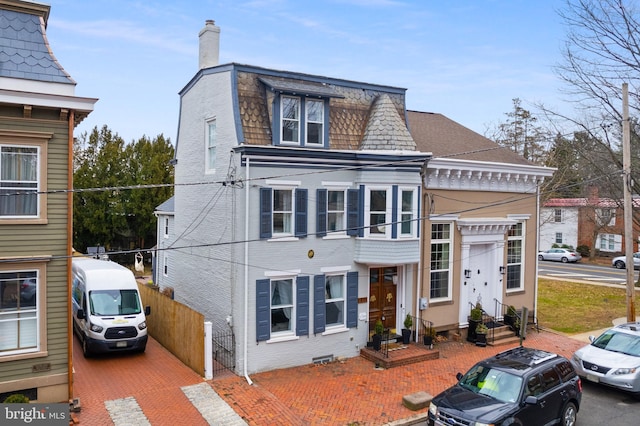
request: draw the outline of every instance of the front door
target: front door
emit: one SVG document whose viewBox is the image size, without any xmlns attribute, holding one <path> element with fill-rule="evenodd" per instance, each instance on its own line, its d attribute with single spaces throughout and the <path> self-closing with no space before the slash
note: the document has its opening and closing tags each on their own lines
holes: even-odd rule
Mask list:
<svg viewBox="0 0 640 426">
<path fill-rule="evenodd" d="M 394 278 L 397 274 L 397 267 L 385 267 L 383 268 L 370 268 L 370 284 L 369 307 L 369 331 L 373 332 L 376 321 L 381 319 L 385 328 L 395 328 L 396 320 L 396 304 L 397 287 L 394 283 Z"/>
</svg>

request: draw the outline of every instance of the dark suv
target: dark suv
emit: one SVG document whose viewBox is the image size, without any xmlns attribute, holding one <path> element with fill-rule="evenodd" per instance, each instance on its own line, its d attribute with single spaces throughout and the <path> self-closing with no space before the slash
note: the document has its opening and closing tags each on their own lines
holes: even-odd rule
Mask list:
<svg viewBox="0 0 640 426">
<path fill-rule="evenodd" d="M 500 353 L 476 364 L 465 374 L 457 373 L 458 383 L 435 397 L 429 407 L 428 422 L 430 426 L 444 425 L 442 426 L 537 425 L 559 424 L 569 426 L 574 426 L 582 395 L 581 381 L 570 362 L 565 358 L 556 354 L 531 348 L 517 347 Z"/>
</svg>

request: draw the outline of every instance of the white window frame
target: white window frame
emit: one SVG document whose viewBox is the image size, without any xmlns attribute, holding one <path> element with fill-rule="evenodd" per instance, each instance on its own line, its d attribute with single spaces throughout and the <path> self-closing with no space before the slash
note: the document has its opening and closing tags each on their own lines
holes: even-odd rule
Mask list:
<svg viewBox="0 0 640 426">
<path fill-rule="evenodd" d="M 561 232 L 556 232 L 555 235 L 555 243 L 558 244 L 562 244 L 563 242 L 563 233 Z"/>
<path fill-rule="evenodd" d="M 603 226 L 614 226 L 616 218 L 616 208 L 597 208 L 596 211 L 596 217 L 598 225 Z M 608 221 L 604 222 L 608 215 Z"/>
<path fill-rule="evenodd" d="M 31 191 L 36 194 L 36 212 L 32 215 L 9 215 L 11 214 L 2 215 L 0 209 L 0 218 L 3 222 L 18 223 L 23 223 L 27 220 L 30 224 L 39 219 L 38 223 L 46 223 L 46 143 L 39 144 L 35 143 L 6 143 L 2 141 L 2 134 L 0 131 L 0 176 L 2 176 L 2 151 L 7 148 L 21 148 L 34 149 L 37 163 L 35 169 L 37 175 L 35 181 L 15 181 L 18 182 L 30 182 L 36 185 L 31 188 L 24 188 L 20 186 L 11 186 L 13 181 L 9 180 L 5 181 L 0 180 L 0 189 L 5 190 L 9 193 L 14 193 Z"/>
<path fill-rule="evenodd" d="M 284 241 L 289 239 L 282 237 L 290 237 L 295 238 L 295 189 L 301 185 L 301 182 L 297 181 L 278 181 L 266 180 L 266 186 L 271 188 L 272 196 L 272 209 L 271 213 L 272 219 L 272 240 Z M 276 199 L 275 195 L 275 191 L 289 191 L 291 198 L 291 210 L 288 211 L 290 223 L 290 232 L 275 232 L 275 225 L 276 223 L 275 218 L 275 213 L 288 213 L 285 211 L 276 211 L 275 206 Z"/>
<path fill-rule="evenodd" d="M 617 234 L 598 234 L 597 239 L 597 246 L 600 251 L 607 252 L 620 252 L 622 249 L 622 236 Z"/>
<path fill-rule="evenodd" d="M 301 118 L 301 112 L 302 98 L 294 96 L 282 95 L 280 98 L 280 143 L 290 145 L 301 145 L 301 136 L 300 138 L 302 121 Z M 296 118 L 285 118 L 284 110 L 285 104 L 285 99 L 289 99 L 293 100 L 297 103 L 296 114 Z M 297 124 L 297 132 L 294 132 L 297 140 L 284 140 L 284 127 L 285 122 Z"/>
<path fill-rule="evenodd" d="M 428 231 L 430 247 L 429 254 L 429 302 L 434 303 L 448 301 L 452 300 L 453 266 L 454 236 L 454 226 L 453 222 L 445 221 L 431 221 L 431 223 Z M 437 273 L 448 271 L 447 292 L 446 296 L 436 297 L 432 297 L 431 288 L 431 277 L 434 272 Z M 433 250 L 435 244 L 444 244 L 448 245 L 448 263 L 446 264 L 446 268 L 435 269 L 431 269 L 431 257 Z M 448 238 L 437 239 L 433 239 L 434 226 L 439 226 L 442 225 L 447 225 L 449 228 L 449 234 Z"/>
<path fill-rule="evenodd" d="M 9 263 L 0 265 L 0 272 L 5 273 L 36 272 L 36 303 L 35 308 L 20 311 L 26 313 L 31 312 L 35 312 L 35 346 L 22 349 L 5 350 L 0 352 L 0 362 L 11 361 L 26 358 L 38 357 L 47 355 L 47 337 L 46 314 L 46 284 L 45 280 L 46 272 L 46 268 L 44 263 L 36 263 L 30 264 L 28 268 Z M 12 315 L 9 310 L 0 309 L 0 321 L 8 322 L 12 319 L 7 317 Z"/>
<path fill-rule="evenodd" d="M 364 238 L 390 239 L 391 235 L 391 229 L 392 225 L 391 221 L 392 201 L 392 194 L 390 186 L 367 186 L 365 190 L 365 203 L 364 208 L 365 214 L 364 221 L 365 230 L 364 228 Z M 385 210 L 371 210 L 371 200 L 372 192 L 381 192 L 383 191 L 386 193 L 385 198 Z M 374 229 L 371 223 L 371 218 L 372 214 L 381 214 L 384 212 L 385 218 L 383 222 L 386 225 L 377 225 L 375 229 L 377 231 L 384 231 L 382 232 L 372 232 Z"/>
<path fill-rule="evenodd" d="M 398 187 L 398 204 L 397 208 L 398 228 L 398 238 L 416 238 L 417 236 L 418 198 L 417 200 L 418 194 L 417 188 L 413 187 Z M 412 192 L 412 205 L 410 210 L 403 210 L 403 193 Z M 403 222 L 410 222 L 410 233 L 403 233 Z M 411 219 L 405 221 L 403 215 L 409 215 Z"/>
<path fill-rule="evenodd" d="M 289 320 L 290 329 L 286 330 L 275 331 L 270 327 L 270 334 L 271 338 L 268 340 L 277 340 L 278 338 L 295 336 L 296 328 L 296 314 L 297 316 L 296 305 L 297 301 L 296 299 L 297 287 L 296 289 L 297 277 L 295 276 L 285 276 L 281 277 L 271 277 L 270 282 L 269 307 L 270 311 L 269 317 L 271 322 L 274 309 L 290 308 L 291 310 Z M 274 289 L 274 282 L 278 282 L 280 281 L 290 281 L 291 285 L 291 300 L 290 302 L 274 306 L 272 300 Z"/>
<path fill-rule="evenodd" d="M 563 209 L 554 209 L 553 216 L 554 223 L 563 223 L 564 221 L 564 214 Z"/>
<path fill-rule="evenodd" d="M 507 243 L 505 249 L 507 252 L 507 266 L 506 275 L 503 281 L 507 293 L 522 291 L 524 288 L 525 251 L 526 243 L 526 221 L 520 221 L 507 232 Z M 508 288 L 509 283 L 508 282 L 509 266 L 520 265 L 519 287 Z M 510 262 L 509 253 L 510 243 L 514 241 L 520 241 L 521 246 L 520 249 L 520 256 L 518 261 Z M 511 235 L 512 230 L 517 228 L 519 224 L 521 231 L 519 235 Z"/>
<path fill-rule="evenodd" d="M 326 312 L 325 315 L 325 326 L 327 330 L 334 329 L 342 329 L 346 328 L 347 300 L 346 294 L 347 284 L 347 280 L 346 273 L 335 274 L 325 274 L 325 312 L 327 307 L 331 303 L 342 302 L 342 322 L 338 322 L 330 324 L 326 321 L 327 319 Z M 329 284 L 330 278 L 334 278 L 336 277 L 340 277 L 342 282 L 342 294 L 337 296 L 337 298 L 334 294 L 332 298 L 327 297 L 326 288 Z"/>
<path fill-rule="evenodd" d="M 205 121 L 205 169 L 207 173 L 211 173 L 215 171 L 216 167 L 216 163 L 217 137 L 217 121 L 214 117 Z"/>
<path fill-rule="evenodd" d="M 327 231 L 327 235 L 335 236 L 339 236 L 346 235 L 346 225 L 347 213 L 346 209 L 347 203 L 347 196 L 346 189 L 327 188 L 327 222 L 326 227 Z M 330 208 L 331 204 L 330 198 L 331 193 L 342 193 L 342 209 L 337 209 L 333 210 Z M 331 231 L 330 227 L 331 219 L 332 215 L 335 216 L 341 215 L 341 220 L 336 220 L 336 229 Z"/>
<path fill-rule="evenodd" d="M 324 118 L 324 101 L 321 99 L 310 99 L 306 98 L 305 101 L 305 144 L 313 146 L 324 146 L 324 127 L 325 123 Z M 319 141 L 314 143 L 309 142 L 308 137 L 309 133 L 309 125 L 311 124 L 320 125 Z M 309 110 L 310 112 L 309 104 L 316 103 L 320 105 L 320 120 L 312 120 L 309 116 Z"/>
</svg>

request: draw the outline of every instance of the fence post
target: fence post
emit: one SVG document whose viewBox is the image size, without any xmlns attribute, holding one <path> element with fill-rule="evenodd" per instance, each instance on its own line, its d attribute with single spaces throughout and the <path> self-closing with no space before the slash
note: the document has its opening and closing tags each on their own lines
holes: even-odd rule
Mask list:
<svg viewBox="0 0 640 426">
<path fill-rule="evenodd" d="M 204 367 L 205 377 L 206 380 L 210 380 L 213 378 L 212 341 L 212 323 L 209 321 L 205 321 L 204 326 L 204 352 L 205 350 L 204 357 L 205 363 Z"/>
</svg>

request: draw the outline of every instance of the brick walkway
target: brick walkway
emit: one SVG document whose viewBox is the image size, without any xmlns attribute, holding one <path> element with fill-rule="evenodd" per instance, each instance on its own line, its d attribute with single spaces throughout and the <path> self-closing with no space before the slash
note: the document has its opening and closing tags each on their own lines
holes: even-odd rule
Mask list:
<svg viewBox="0 0 640 426">
<path fill-rule="evenodd" d="M 114 425 L 104 402 L 133 397 L 151 425 L 184 424 L 194 425 L 231 424 L 225 421 L 206 421 L 180 388 L 200 383 L 208 383 L 229 406 L 250 425 L 381 425 L 426 413 L 426 409 L 414 412 L 402 406 L 402 396 L 420 391 L 426 391 L 434 395 L 455 383 L 455 373 L 464 371 L 477 361 L 512 346 L 505 346 L 481 348 L 467 342 L 450 342 L 438 344 L 440 359 L 386 369 L 375 369 L 372 362 L 359 357 L 323 365 L 310 365 L 255 374 L 251 376 L 252 387 L 244 378 L 232 375 L 206 382 L 173 356 L 154 340 L 150 338 L 146 354 L 122 355 L 84 359 L 78 341 L 74 339 L 75 380 L 74 394 L 81 399 L 82 411 L 76 415 L 82 425 Z M 546 331 L 539 332 L 531 331 L 523 345 L 556 352 L 568 357 L 585 342 Z"/>
<path fill-rule="evenodd" d="M 231 377 L 210 382 L 214 389 L 251 425 L 380 425 L 414 416 L 427 410 L 413 412 L 402 405 L 402 396 L 422 390 L 435 395 L 455 383 L 456 372 L 464 372 L 477 361 L 514 346 L 502 346 L 481 348 L 466 342 L 449 342 L 436 345 L 441 354 L 439 359 L 383 370 L 375 369 L 373 363 L 360 357 L 323 365 L 310 365 L 255 374 L 250 377 L 254 383 L 252 387 L 241 377 Z M 548 350 L 570 357 L 584 342 L 546 331 L 537 332 L 531 331 L 523 345 Z"/>
</svg>

